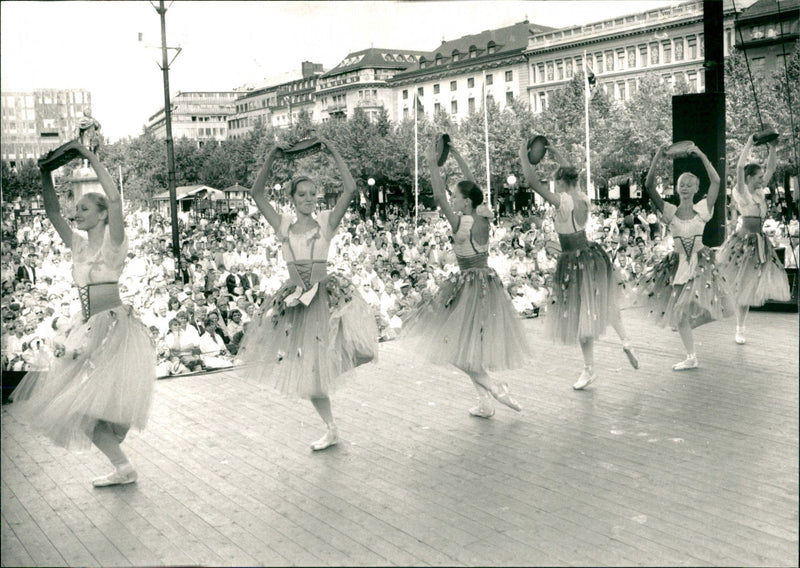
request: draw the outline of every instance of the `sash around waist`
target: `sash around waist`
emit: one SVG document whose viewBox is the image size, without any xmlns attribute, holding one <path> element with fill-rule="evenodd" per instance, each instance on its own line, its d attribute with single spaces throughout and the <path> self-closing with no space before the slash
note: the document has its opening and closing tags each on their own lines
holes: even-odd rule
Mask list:
<svg viewBox="0 0 800 568">
<path fill-rule="evenodd" d="M 588 248 L 590 244 L 585 231 L 578 231 L 573 233 L 558 233 L 559 241 L 563 252 Z"/>
<path fill-rule="evenodd" d="M 119 287 L 117 282 L 89 284 L 78 288 L 82 311 L 84 320 L 88 320 L 91 317 L 103 311 L 116 307 L 121 306 L 122 302 L 119 293 Z"/>
<path fill-rule="evenodd" d="M 309 260 L 293 261 L 287 262 L 287 267 L 291 281 L 296 285 L 306 289 L 323 280 L 327 275 L 327 261 Z"/>
<path fill-rule="evenodd" d="M 761 233 L 763 223 L 761 217 L 753 216 L 742 216 L 742 225 L 739 231 L 746 233 Z"/>
<path fill-rule="evenodd" d="M 479 254 L 467 257 L 457 256 L 457 260 L 460 270 L 464 270 L 476 268 L 488 268 L 488 253 L 479 253 Z"/>
</svg>

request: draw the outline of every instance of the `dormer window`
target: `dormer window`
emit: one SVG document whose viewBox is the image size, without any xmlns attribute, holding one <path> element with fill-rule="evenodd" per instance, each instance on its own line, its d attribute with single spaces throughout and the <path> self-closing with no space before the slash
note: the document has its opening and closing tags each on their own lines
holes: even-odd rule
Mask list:
<svg viewBox="0 0 800 568">
<path fill-rule="evenodd" d="M 490 41 L 487 46 L 487 54 L 491 54 L 495 53 L 496 49 L 496 45 L 494 41 Z"/>
<path fill-rule="evenodd" d="M 435 60 L 435 64 L 436 66 L 440 66 L 442 64 L 443 60 L 443 59 L 442 55 L 437 53 Z"/>
<path fill-rule="evenodd" d="M 424 56 L 420 56 L 419 62 L 420 68 L 421 69 L 422 69 L 426 68 L 427 64 L 426 58 Z"/>
<path fill-rule="evenodd" d="M 452 51 L 452 60 L 453 62 L 457 62 L 459 59 L 460 54 L 459 53 L 457 49 Z"/>
<path fill-rule="evenodd" d="M 477 57 L 477 50 L 476 46 L 472 45 L 469 49 L 469 58 L 473 58 Z"/>
</svg>

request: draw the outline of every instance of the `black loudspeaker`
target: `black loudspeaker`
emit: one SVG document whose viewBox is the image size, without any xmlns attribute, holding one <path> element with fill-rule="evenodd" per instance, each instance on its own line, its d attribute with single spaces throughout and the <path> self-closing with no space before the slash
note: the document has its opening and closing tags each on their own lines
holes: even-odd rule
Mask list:
<svg viewBox="0 0 800 568">
<path fill-rule="evenodd" d="M 706 246 L 715 247 L 722 245 L 725 239 L 725 97 L 724 93 L 704 93 L 672 96 L 672 108 L 673 142 L 691 140 L 705 153 L 711 163 L 715 168 L 720 178 L 720 188 L 715 204 L 713 218 L 707 223 L 702 240 Z M 697 200 L 703 199 L 707 193 L 709 185 L 709 179 L 702 162 L 697 158 L 693 156 L 673 160 L 673 186 L 677 186 L 677 178 L 684 172 L 694 173 L 700 180 L 700 188 L 695 198 Z"/>
</svg>

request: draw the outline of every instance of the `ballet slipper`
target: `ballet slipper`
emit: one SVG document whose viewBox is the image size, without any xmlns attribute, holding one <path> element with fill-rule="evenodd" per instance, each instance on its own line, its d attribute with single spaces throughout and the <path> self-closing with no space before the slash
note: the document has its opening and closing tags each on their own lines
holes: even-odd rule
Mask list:
<svg viewBox="0 0 800 568">
<path fill-rule="evenodd" d="M 573 390 L 582 390 L 597 379 L 597 375 L 590 369 L 585 368 L 576 383 L 573 384 Z"/>
<path fill-rule="evenodd" d="M 496 413 L 489 400 L 481 399 L 478 405 L 474 407 L 469 410 L 470 415 L 477 417 L 486 418 L 490 418 Z"/>
<path fill-rule="evenodd" d="M 500 383 L 492 386 L 489 390 L 490 394 L 499 402 L 518 412 L 522 410 L 521 406 L 511 395 L 507 383 Z"/>
<path fill-rule="evenodd" d="M 137 473 L 129 463 L 111 473 L 104 476 L 98 477 L 93 480 L 93 487 L 101 487 L 130 484 L 136 482 L 138 477 Z"/>
<path fill-rule="evenodd" d="M 736 331 L 735 338 L 735 342 L 740 345 L 742 345 L 746 343 L 746 339 L 744 335 L 745 329 L 746 328 L 737 326 Z"/>
<path fill-rule="evenodd" d="M 639 361 L 637 356 L 633 350 L 631 346 L 623 344 L 623 350 L 629 361 L 631 365 L 634 369 L 639 369 Z"/>
<path fill-rule="evenodd" d="M 686 359 L 676 364 L 672 367 L 674 371 L 680 371 L 694 369 L 699 367 L 699 363 L 695 354 L 688 354 Z"/>
<path fill-rule="evenodd" d="M 311 449 L 314 451 L 318 451 L 323 450 L 338 443 L 338 429 L 335 425 L 327 427 L 329 428 L 325 435 L 320 439 L 316 441 L 311 444 Z"/>
</svg>

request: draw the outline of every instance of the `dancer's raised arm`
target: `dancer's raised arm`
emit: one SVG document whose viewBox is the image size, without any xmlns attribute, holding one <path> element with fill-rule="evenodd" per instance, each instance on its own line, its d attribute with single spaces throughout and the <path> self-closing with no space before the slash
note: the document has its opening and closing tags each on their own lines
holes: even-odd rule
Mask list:
<svg viewBox="0 0 800 568">
<path fill-rule="evenodd" d="M 333 231 L 338 226 L 357 191 L 356 185 L 347 165 L 337 148 L 329 141 L 324 139 L 320 139 L 324 146 L 330 152 L 333 157 L 341 176 L 343 184 L 343 190 L 329 218 L 329 225 Z"/>
<path fill-rule="evenodd" d="M 668 145 L 665 144 L 660 146 L 653 158 L 646 178 L 645 185 L 646 190 L 655 207 L 657 208 L 659 212 L 663 212 L 664 206 L 664 202 L 662 198 L 656 190 L 655 183 L 655 172 L 658 161 L 664 156 L 665 150 Z"/>
<path fill-rule="evenodd" d="M 703 163 L 710 181 L 710 183 L 706 197 L 709 213 L 713 213 L 714 207 L 719 191 L 720 177 L 713 165 L 710 162 L 705 154 L 695 145 L 687 151 L 689 155 L 693 155 L 699 158 Z"/>
<path fill-rule="evenodd" d="M 463 178 L 476 184 L 474 176 L 465 160 L 457 150 L 456 148 L 451 145 L 450 148 L 450 153 L 454 158 L 458 164 L 461 170 Z"/>
<path fill-rule="evenodd" d="M 45 212 L 48 218 L 67 247 L 72 247 L 72 229 L 69 223 L 63 216 L 61 212 L 60 203 L 54 187 L 52 176 L 52 170 L 43 165 L 40 169 L 42 185 L 42 193 Z"/>
<path fill-rule="evenodd" d="M 431 144 L 426 156 L 431 172 L 431 182 L 435 201 L 455 232 L 458 228 L 460 219 L 453 210 L 450 205 L 447 198 L 445 185 L 438 164 L 438 154 L 436 150 L 435 145 Z"/>
<path fill-rule="evenodd" d="M 273 146 L 268 153 L 266 160 L 259 173 L 252 189 L 251 194 L 259 210 L 277 234 L 279 230 L 281 222 L 281 216 L 273 207 L 270 202 L 265 190 L 267 180 L 273 164 L 276 159 L 283 153 L 281 148 L 277 146 Z"/>
<path fill-rule="evenodd" d="M 535 167 L 528 162 L 527 151 L 527 141 L 524 139 L 520 148 L 519 156 L 525 179 L 528 184 L 534 191 L 545 199 L 550 204 L 557 207 L 560 202 L 559 196 L 550 191 L 548 187 L 541 183 L 540 179 Z"/>
</svg>

